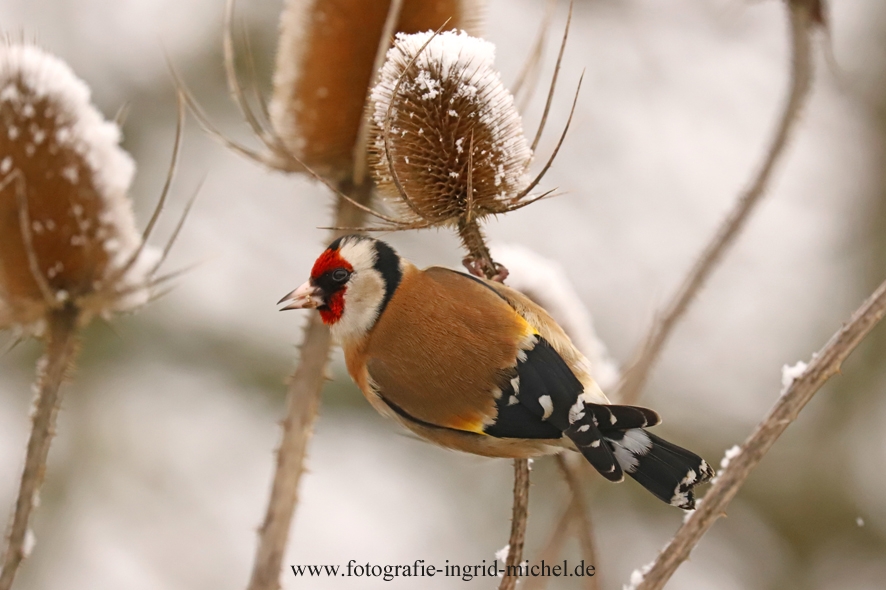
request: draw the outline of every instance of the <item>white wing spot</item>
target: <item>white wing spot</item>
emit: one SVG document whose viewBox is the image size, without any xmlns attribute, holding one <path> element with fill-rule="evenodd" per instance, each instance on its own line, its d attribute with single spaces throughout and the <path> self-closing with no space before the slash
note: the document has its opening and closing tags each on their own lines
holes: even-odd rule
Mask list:
<svg viewBox="0 0 886 590">
<path fill-rule="evenodd" d="M 549 395 L 539 396 L 539 403 L 545 411 L 541 420 L 547 420 L 551 415 L 553 411 L 553 405 L 551 397 Z"/>
<path fill-rule="evenodd" d="M 572 424 L 583 418 L 585 415 L 585 410 L 584 401 L 580 396 L 574 405 L 570 408 L 569 415 L 568 419 L 570 424 Z"/>
<path fill-rule="evenodd" d="M 670 502 L 670 504 L 674 506 L 681 507 L 687 504 L 689 500 L 688 495 L 688 491 L 681 491 L 681 485 L 677 484 L 679 485 L 675 489 L 675 493 Z"/>
</svg>

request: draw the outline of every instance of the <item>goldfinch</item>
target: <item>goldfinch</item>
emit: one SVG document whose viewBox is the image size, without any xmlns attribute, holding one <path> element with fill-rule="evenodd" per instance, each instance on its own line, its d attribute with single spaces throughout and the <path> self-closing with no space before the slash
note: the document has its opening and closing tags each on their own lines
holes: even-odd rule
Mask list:
<svg viewBox="0 0 886 590">
<path fill-rule="evenodd" d="M 351 234 L 334 241 L 315 261 L 308 281 L 281 299 L 282 309 L 317 309 L 335 340 L 342 346 L 350 375 L 375 409 L 399 422 L 420 437 L 449 448 L 492 457 L 525 458 L 571 449 L 579 451 L 608 481 L 619 482 L 628 474 L 659 499 L 684 509 L 694 509 L 693 488 L 714 475 L 708 464 L 697 455 L 660 438 L 645 429 L 660 422 L 659 414 L 647 408 L 611 404 L 590 375 L 588 362 L 545 310 L 520 293 L 504 285 L 438 266 L 421 270 L 401 257 L 384 241 Z"/>
</svg>

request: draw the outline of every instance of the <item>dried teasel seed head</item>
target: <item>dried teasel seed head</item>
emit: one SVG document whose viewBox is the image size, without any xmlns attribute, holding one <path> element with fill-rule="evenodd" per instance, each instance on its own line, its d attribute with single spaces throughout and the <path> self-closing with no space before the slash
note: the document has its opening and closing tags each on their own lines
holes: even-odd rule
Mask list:
<svg viewBox="0 0 886 590">
<path fill-rule="evenodd" d="M 349 175 L 353 165 L 353 154 L 372 74 L 374 60 L 390 5 L 390 0 L 287 0 L 280 21 L 280 36 L 269 113 L 274 131 L 289 151 L 322 175 L 333 178 Z M 477 32 L 485 0 L 404 0 L 395 31 L 412 33 L 442 26 L 448 20 L 452 26 Z"/>
<path fill-rule="evenodd" d="M 371 166 L 381 193 L 393 201 L 407 219 L 432 225 L 470 223 L 485 215 L 507 212 L 518 204 L 520 193 L 528 184 L 527 170 L 532 157 L 512 95 L 505 88 L 493 64 L 495 50 L 493 44 L 453 30 L 436 35 L 430 32 L 397 36 L 394 46 L 390 49 L 378 83 L 371 93 L 372 139 Z"/>
<path fill-rule="evenodd" d="M 134 173 L 134 162 L 119 146 L 120 131 L 116 124 L 106 121 L 90 102 L 90 90 L 65 63 L 34 46 L 0 43 L 0 328 L 37 329 L 50 310 L 70 304 L 80 309 L 83 322 L 94 313 L 106 313 L 133 307 L 147 299 L 145 285 L 158 257 L 155 250 L 142 248 L 142 239 L 135 227 L 131 203 L 126 195 Z"/>
</svg>

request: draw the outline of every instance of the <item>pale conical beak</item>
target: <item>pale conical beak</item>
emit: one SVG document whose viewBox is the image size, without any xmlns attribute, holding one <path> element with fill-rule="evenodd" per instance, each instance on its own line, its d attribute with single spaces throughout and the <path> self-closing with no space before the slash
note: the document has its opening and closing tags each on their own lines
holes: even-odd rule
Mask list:
<svg viewBox="0 0 886 590">
<path fill-rule="evenodd" d="M 321 288 L 311 285 L 309 280 L 282 298 L 277 305 L 287 302 L 292 302 L 279 310 L 306 309 L 313 309 L 323 305 L 325 302 L 323 298 Z"/>
</svg>

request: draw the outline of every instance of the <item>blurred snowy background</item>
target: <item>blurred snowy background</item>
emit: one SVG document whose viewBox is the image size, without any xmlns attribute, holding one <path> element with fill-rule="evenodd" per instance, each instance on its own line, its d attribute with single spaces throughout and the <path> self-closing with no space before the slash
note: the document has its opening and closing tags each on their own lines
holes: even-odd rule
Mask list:
<svg viewBox="0 0 886 590">
<path fill-rule="evenodd" d="M 75 383 L 67 389 L 35 529 L 38 547 L 23 569 L 18 589 L 232 589 L 245 587 L 270 483 L 285 388 L 304 317 L 276 312 L 276 299 L 302 282 L 325 240 L 330 204 L 326 191 L 301 178 L 267 172 L 210 141 L 191 121 L 172 203 L 161 229 L 168 233 L 188 196 L 205 176 L 205 184 L 167 269 L 198 262 L 171 294 L 134 316 L 89 330 Z M 494 242 L 522 244 L 562 264 L 615 359 L 623 362 L 759 164 L 786 92 L 788 55 L 786 12 L 776 0 L 586 0 L 578 1 L 558 98 L 541 157 L 551 150 L 582 68 L 587 72 L 573 127 L 543 186 L 568 193 L 495 221 L 487 229 Z M 717 463 L 726 448 L 742 441 L 779 394 L 782 365 L 809 358 L 886 273 L 886 4 L 878 0 L 832 2 L 833 67 L 818 43 L 815 86 L 798 131 L 767 199 L 671 341 L 642 401 L 666 417 L 660 432 Z M 879 328 L 790 428 L 669 586 L 682 589 L 880 589 L 886 576 L 886 330 Z M 470 563 L 489 562 L 508 536 L 512 480 L 511 463 L 448 452 L 414 440 L 375 414 L 348 379 L 337 352 L 309 459 L 286 563 Z M 110 117 L 128 102 L 124 145 L 139 163 L 134 195 L 143 224 L 162 186 L 175 128 L 174 88 L 163 55 L 167 53 L 201 102 L 229 135 L 249 141 L 245 125 L 227 97 L 221 57 L 222 0 L 2 0 L 1 31 L 37 42 L 63 59 L 92 87 L 97 105 Z M 620 588 L 634 568 L 651 560 L 684 516 L 629 483 L 594 486 L 592 504 L 601 556 L 596 566 L 605 588 Z M 36 344 L 27 342 L 0 356 L 0 510 L 10 506 L 23 458 Z M 545 7 L 540 0 L 490 0 L 487 28 L 506 82 L 515 79 Z M 534 559 L 568 499 L 567 489 L 550 459 L 535 462 L 527 557 Z M 250 34 L 263 90 L 269 87 L 280 1 L 243 3 L 238 9 Z M 397 249 L 420 265 L 459 265 L 461 254 L 453 235 L 429 232 L 387 236 Z M 296 580 L 284 574 L 283 588 L 415 588 L 414 582 L 362 578 Z M 436 578 L 419 584 L 427 588 L 493 587 L 493 581 Z M 541 90 L 525 116 L 526 129 L 535 130 L 543 99 Z M 558 40 L 555 32 L 545 58 L 552 64 Z M 569 581 L 550 579 L 549 588 L 575 588 Z M 561 5 L 554 31 L 561 30 L 566 11 Z M 579 559 L 574 541 L 564 556 Z"/>
</svg>

